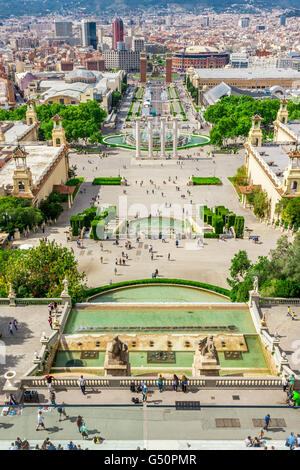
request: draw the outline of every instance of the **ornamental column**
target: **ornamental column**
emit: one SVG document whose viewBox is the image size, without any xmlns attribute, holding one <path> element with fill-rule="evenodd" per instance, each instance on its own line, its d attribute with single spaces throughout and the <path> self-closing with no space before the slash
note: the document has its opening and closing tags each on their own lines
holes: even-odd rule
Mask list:
<svg viewBox="0 0 300 470">
<path fill-rule="evenodd" d="M 141 154 L 141 150 L 140 148 L 141 144 L 140 127 L 141 122 L 140 117 L 137 117 L 136 120 L 136 159 L 140 158 Z"/>
<path fill-rule="evenodd" d="M 151 158 L 153 157 L 153 117 L 149 117 L 148 120 L 148 141 L 149 139 L 148 146 L 148 157 Z"/>
<path fill-rule="evenodd" d="M 177 148 L 178 146 L 178 122 L 176 117 L 173 117 L 173 157 L 176 158 L 177 158 L 178 154 Z"/>
<path fill-rule="evenodd" d="M 166 135 L 166 121 L 165 117 L 162 117 L 161 120 L 161 157 L 164 158 L 165 158 L 165 153 Z"/>
</svg>

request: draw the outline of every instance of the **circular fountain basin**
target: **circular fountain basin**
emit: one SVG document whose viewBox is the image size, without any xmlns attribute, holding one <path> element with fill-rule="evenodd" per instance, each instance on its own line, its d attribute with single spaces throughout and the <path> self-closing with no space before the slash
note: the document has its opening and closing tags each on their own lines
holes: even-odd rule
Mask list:
<svg viewBox="0 0 300 470">
<path fill-rule="evenodd" d="M 115 134 L 104 137 L 103 140 L 104 143 L 110 146 L 125 148 L 134 150 L 136 147 L 135 139 L 133 134 L 125 133 L 127 134 Z M 178 149 L 183 149 L 197 147 L 209 144 L 210 140 L 208 136 L 195 134 L 190 134 L 180 133 L 178 139 Z M 155 135 L 153 139 L 153 149 L 160 150 L 160 136 Z M 169 138 L 166 142 L 165 150 L 172 150 L 173 146 L 173 140 Z M 148 142 L 141 140 L 141 150 L 148 151 Z"/>
</svg>

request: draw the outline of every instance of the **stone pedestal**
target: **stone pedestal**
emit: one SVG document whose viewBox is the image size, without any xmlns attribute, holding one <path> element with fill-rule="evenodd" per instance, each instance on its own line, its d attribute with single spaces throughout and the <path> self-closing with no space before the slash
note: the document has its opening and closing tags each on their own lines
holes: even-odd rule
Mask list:
<svg viewBox="0 0 300 470">
<path fill-rule="evenodd" d="M 194 358 L 194 361 L 192 367 L 192 375 L 195 376 L 219 376 L 220 370 L 221 367 L 217 358 L 210 359 L 206 357 L 198 355 L 196 351 Z"/>
<path fill-rule="evenodd" d="M 120 341 L 117 335 L 112 341 L 108 343 L 105 356 L 104 366 L 105 376 L 130 376 L 131 370 L 129 361 L 129 357 L 128 346 Z"/>
<path fill-rule="evenodd" d="M 105 376 L 118 376 L 116 377 L 123 376 L 130 376 L 131 372 L 130 368 L 130 364 L 128 363 L 124 365 L 118 364 L 111 364 L 109 361 L 108 357 L 108 353 L 106 353 L 105 360 L 104 364 Z"/>
</svg>

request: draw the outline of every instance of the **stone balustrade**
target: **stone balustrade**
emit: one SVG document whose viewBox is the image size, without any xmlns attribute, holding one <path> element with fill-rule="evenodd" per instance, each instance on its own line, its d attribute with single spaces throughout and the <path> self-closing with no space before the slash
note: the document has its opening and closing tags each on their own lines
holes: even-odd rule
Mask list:
<svg viewBox="0 0 300 470">
<path fill-rule="evenodd" d="M 280 377 L 240 377 L 236 378 L 224 377 L 187 377 L 188 381 L 188 387 L 195 390 L 206 389 L 226 388 L 235 389 L 262 389 L 267 388 L 280 389 L 283 385 Z M 131 384 L 139 385 L 142 381 L 149 387 L 158 388 L 158 378 L 154 377 L 98 377 L 96 378 L 86 378 L 86 386 L 94 388 L 115 389 L 129 389 Z M 42 377 L 23 377 L 21 380 L 21 387 L 24 389 L 30 389 L 47 388 L 46 380 Z M 55 389 L 64 388 L 72 389 L 73 388 L 78 388 L 78 378 L 68 377 L 55 378 L 53 382 Z M 164 385 L 165 389 L 172 389 L 173 379 L 164 379 Z M 300 385 L 299 379 L 295 385 Z"/>
</svg>

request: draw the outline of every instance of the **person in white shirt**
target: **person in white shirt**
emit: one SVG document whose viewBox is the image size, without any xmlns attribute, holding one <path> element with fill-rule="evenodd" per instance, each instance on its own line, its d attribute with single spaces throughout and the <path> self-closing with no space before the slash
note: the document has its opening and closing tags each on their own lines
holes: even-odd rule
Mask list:
<svg viewBox="0 0 300 470">
<path fill-rule="evenodd" d="M 44 421 L 42 414 L 42 411 L 39 411 L 38 414 L 38 423 L 36 429 L 37 432 L 41 426 L 44 430 L 47 430 L 47 428 L 45 428 Z"/>
</svg>

